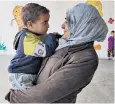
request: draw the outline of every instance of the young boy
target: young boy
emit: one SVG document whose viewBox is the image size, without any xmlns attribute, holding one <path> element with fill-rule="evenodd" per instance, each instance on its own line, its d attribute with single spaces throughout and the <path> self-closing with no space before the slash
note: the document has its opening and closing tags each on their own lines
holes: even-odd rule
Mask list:
<svg viewBox="0 0 115 104">
<path fill-rule="evenodd" d="M 49 25 L 48 23 L 50 15 L 49 14 L 49 10 L 46 8 L 38 4 L 32 3 L 28 3 L 27 6 L 26 4 L 22 10 L 22 19 L 24 24 L 26 28 L 23 28 L 18 34 L 15 38 L 14 45 L 16 50 L 16 54 L 11 61 L 11 62 L 8 68 L 10 74 L 9 78 L 11 83 L 13 87 L 13 89 L 18 89 L 22 90 L 26 88 L 29 88 L 34 85 L 33 84 L 40 69 L 43 58 L 43 57 L 47 57 L 52 55 L 55 51 L 58 45 L 58 36 L 55 35 L 57 34 L 53 34 L 51 33 L 45 36 L 46 33 L 49 27 Z"/>
<path fill-rule="evenodd" d="M 108 39 L 108 59 L 112 59 L 109 57 L 113 56 L 111 57 L 114 58 L 114 31 L 111 31 L 111 35 Z"/>
</svg>

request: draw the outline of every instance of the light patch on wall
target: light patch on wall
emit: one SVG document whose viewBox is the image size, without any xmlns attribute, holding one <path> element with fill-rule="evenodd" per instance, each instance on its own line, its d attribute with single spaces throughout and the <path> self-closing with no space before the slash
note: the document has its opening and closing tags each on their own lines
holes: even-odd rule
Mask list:
<svg viewBox="0 0 115 104">
<path fill-rule="evenodd" d="M 2 53 L 2 54 L 6 52 L 6 47 L 4 43 L 5 42 L 0 41 L 0 53 Z"/>
<path fill-rule="evenodd" d="M 109 18 L 108 23 L 113 24 L 114 20 L 113 18 Z"/>
<path fill-rule="evenodd" d="M 101 50 L 101 45 L 99 44 L 95 44 L 94 47 L 95 50 Z"/>
<path fill-rule="evenodd" d="M 87 2 L 86 3 L 91 5 L 97 8 L 97 9 L 101 16 L 103 16 L 102 8 L 102 4 L 101 1 L 97 0 L 87 0 Z"/>
<path fill-rule="evenodd" d="M 23 25 L 23 23 L 21 17 L 21 13 L 23 6 L 18 5 L 13 9 L 13 13 L 12 13 L 14 17 L 14 19 L 12 19 L 11 24 L 12 25 L 14 20 L 16 20 L 16 22 L 18 26 L 18 30 L 20 31 L 22 29 Z"/>
</svg>

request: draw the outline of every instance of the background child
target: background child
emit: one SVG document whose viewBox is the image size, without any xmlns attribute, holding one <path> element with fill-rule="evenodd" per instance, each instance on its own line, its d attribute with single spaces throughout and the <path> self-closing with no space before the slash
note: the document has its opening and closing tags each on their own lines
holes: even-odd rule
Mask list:
<svg viewBox="0 0 115 104">
<path fill-rule="evenodd" d="M 11 61 L 11 62 L 8 68 L 10 74 L 9 78 L 11 83 L 13 87 L 13 89 L 19 89 L 21 90 L 27 88 L 29 88 L 34 85 L 33 84 L 34 80 L 35 80 L 38 73 L 40 69 L 43 58 L 44 57 L 48 57 L 52 55 L 55 51 L 58 45 L 58 36 L 51 33 L 47 35 L 46 34 L 47 31 L 49 27 L 49 25 L 48 23 L 50 15 L 49 14 L 49 10 L 46 8 L 38 4 L 32 3 L 28 3 L 30 4 L 25 5 L 22 10 L 22 19 L 24 24 L 26 28 L 23 28 L 15 37 L 14 46 L 16 50 L 16 54 Z"/>
<path fill-rule="evenodd" d="M 114 31 L 111 31 L 111 35 L 108 39 L 108 59 L 111 59 L 111 57 L 114 58 Z"/>
</svg>

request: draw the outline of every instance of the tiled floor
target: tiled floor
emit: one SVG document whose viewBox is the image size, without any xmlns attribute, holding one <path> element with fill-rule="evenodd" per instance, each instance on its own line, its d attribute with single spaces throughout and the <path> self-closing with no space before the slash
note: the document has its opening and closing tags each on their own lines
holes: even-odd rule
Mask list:
<svg viewBox="0 0 115 104">
<path fill-rule="evenodd" d="M 114 101 L 114 61 L 112 60 L 100 60 L 99 63 L 99 65 L 97 70 L 95 74 L 91 83 L 78 95 L 77 102 L 82 103 L 113 103 Z"/>
</svg>

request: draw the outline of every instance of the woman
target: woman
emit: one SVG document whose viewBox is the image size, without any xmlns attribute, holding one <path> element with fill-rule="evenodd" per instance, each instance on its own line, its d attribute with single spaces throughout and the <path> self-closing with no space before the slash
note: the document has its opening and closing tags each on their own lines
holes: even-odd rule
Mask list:
<svg viewBox="0 0 115 104">
<path fill-rule="evenodd" d="M 62 28 L 64 31 L 64 35 L 62 39 L 60 39 L 59 46 L 56 51 L 54 55 L 53 55 L 48 59 L 47 57 L 44 61 L 41 68 L 41 72 L 37 81 L 37 85 L 29 89 L 22 91 L 24 92 L 17 90 L 10 90 L 10 93 L 7 94 L 6 99 L 12 103 L 75 103 L 76 101 L 77 94 L 85 87 L 90 83 L 97 68 L 98 64 L 98 58 L 96 53 L 93 47 L 94 41 L 103 41 L 105 38 L 108 31 L 108 29 L 104 21 L 97 11 L 97 9 L 90 5 L 81 3 L 75 6 L 68 11 L 66 16 L 66 20 L 67 21 L 62 24 Z"/>
</svg>

